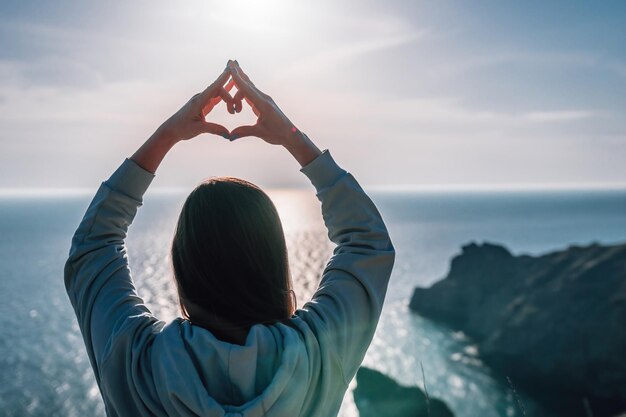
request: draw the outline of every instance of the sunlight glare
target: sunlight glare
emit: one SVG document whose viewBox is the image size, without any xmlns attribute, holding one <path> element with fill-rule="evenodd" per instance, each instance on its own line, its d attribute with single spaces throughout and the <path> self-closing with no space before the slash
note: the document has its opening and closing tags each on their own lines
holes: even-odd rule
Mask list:
<svg viewBox="0 0 626 417">
<path fill-rule="evenodd" d="M 265 190 L 274 203 L 279 214 L 285 233 L 288 233 L 324 227 L 323 219 L 321 215 L 319 203 L 314 193 L 309 189 L 276 189 Z"/>
<path fill-rule="evenodd" d="M 215 6 L 212 11 L 214 16 L 218 18 L 220 21 L 227 22 L 238 30 L 243 30 L 247 32 L 254 32 L 262 34 L 279 33 L 284 33 L 284 24 L 288 22 L 289 3 L 283 0 L 267 0 L 263 1 L 255 0 L 239 0 L 237 1 L 225 2 Z"/>
</svg>

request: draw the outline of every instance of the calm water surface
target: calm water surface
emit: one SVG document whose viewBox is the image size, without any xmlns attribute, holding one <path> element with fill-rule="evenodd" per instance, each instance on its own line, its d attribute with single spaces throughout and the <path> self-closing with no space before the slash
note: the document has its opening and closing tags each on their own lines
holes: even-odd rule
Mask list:
<svg viewBox="0 0 626 417">
<path fill-rule="evenodd" d="M 626 191 L 470 192 L 370 192 L 387 224 L 398 253 L 386 303 L 378 330 L 364 363 L 388 374 L 405 384 L 423 385 L 420 363 L 423 367 L 429 393 L 445 400 L 459 417 L 499 417 L 520 415 L 508 385 L 499 381 L 480 360 L 480 353 L 464 334 L 438 325 L 409 312 L 407 306 L 414 286 L 427 286 L 446 275 L 450 258 L 459 252 L 461 245 L 474 241 L 490 241 L 504 244 L 515 253 L 536 254 L 564 248 L 570 244 L 611 243 L 626 241 Z M 104 416 L 104 409 L 63 283 L 63 268 L 71 237 L 92 196 L 54 197 L 6 197 L 0 197 L 0 393 L 0 416 Z M 175 297 L 168 261 L 168 250 L 176 217 L 185 196 L 178 194 L 161 195 L 155 193 L 147 195 L 127 240 L 131 268 L 140 293 L 155 313 L 167 321 L 176 316 Z M 312 190 L 275 190 L 270 192 L 281 214 L 288 242 L 291 266 L 300 306 L 311 296 L 333 247 L 326 237 L 317 201 Z M 340 416 L 353 417 L 358 415 L 348 392 Z M 528 414 L 552 417 L 541 410 L 529 399 L 521 396 Z"/>
</svg>

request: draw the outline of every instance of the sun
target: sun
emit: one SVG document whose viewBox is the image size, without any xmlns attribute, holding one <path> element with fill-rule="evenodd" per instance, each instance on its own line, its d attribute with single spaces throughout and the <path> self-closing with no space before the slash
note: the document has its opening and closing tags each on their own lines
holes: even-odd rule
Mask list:
<svg viewBox="0 0 626 417">
<path fill-rule="evenodd" d="M 293 12 L 294 2 L 285 0 L 236 0 L 213 5 L 211 10 L 211 14 L 222 22 L 227 22 L 236 32 L 240 31 L 262 33 L 262 34 L 273 33 L 284 33 L 286 28 L 290 25 L 289 15 Z"/>
</svg>

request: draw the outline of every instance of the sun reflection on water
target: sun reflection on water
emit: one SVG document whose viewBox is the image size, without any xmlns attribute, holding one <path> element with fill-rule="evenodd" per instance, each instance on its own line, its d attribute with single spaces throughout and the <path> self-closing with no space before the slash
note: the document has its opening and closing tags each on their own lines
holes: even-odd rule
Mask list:
<svg viewBox="0 0 626 417">
<path fill-rule="evenodd" d="M 318 230 L 324 227 L 323 219 L 321 215 L 320 204 L 315 195 L 311 190 L 277 189 L 272 189 L 267 191 L 267 193 L 274 203 L 281 219 L 285 233 L 288 233 L 307 230 Z"/>
</svg>

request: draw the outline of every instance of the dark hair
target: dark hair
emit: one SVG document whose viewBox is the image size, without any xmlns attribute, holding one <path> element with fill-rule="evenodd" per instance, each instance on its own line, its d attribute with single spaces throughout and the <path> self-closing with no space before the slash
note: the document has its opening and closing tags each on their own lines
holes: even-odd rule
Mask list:
<svg viewBox="0 0 626 417">
<path fill-rule="evenodd" d="M 213 332 L 216 337 L 230 342 L 243 344 L 250 327 L 258 323 L 268 324 L 288 319 L 295 312 L 296 302 L 291 283 L 285 239 L 281 222 L 276 209 L 269 196 L 257 186 L 247 181 L 231 177 L 217 177 L 208 179 L 193 190 L 184 203 L 173 239 L 171 254 L 174 276 L 178 291 L 181 310 L 184 318 Z"/>
</svg>

